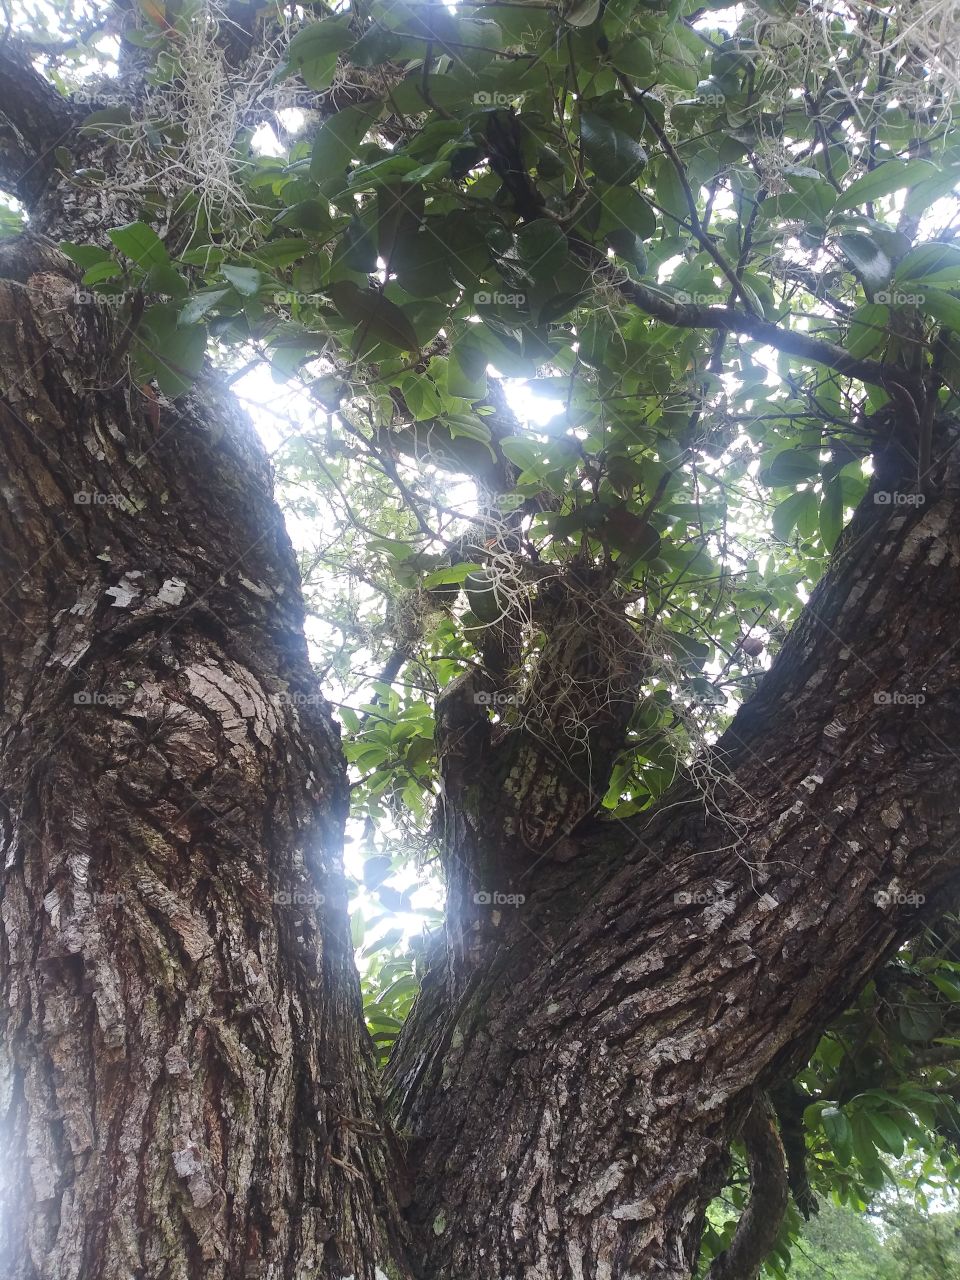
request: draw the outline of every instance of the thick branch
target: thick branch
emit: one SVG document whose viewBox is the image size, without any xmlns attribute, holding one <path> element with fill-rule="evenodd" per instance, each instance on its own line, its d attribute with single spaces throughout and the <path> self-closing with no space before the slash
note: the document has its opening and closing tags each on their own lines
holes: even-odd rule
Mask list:
<svg viewBox="0 0 960 1280">
<path fill-rule="evenodd" d="M 0 1033 L 7 1081 L 0 1109 L 0 1273 L 14 1280 L 96 1275 L 100 1280 L 198 1275 L 215 1280 L 257 1275 L 374 1278 L 376 1261 L 395 1262 L 403 1239 L 393 1147 L 380 1119 L 353 964 L 339 842 L 347 795 L 338 739 L 309 662 L 295 558 L 271 496 L 268 460 L 252 428 L 212 379 L 175 403 L 147 399 L 121 380 L 100 377 L 118 349 L 120 323 L 108 308 L 79 301 L 72 268 L 53 247 L 24 238 L 0 247 L 0 461 L 8 481 L 0 502 L 2 633 L 0 822 L 5 856 L 0 881 Z M 16 263 L 18 279 L 3 278 L 6 260 Z"/>
<path fill-rule="evenodd" d="M 24 175 L 33 162 L 23 149 L 18 136 L 11 126 L 0 125 L 0 189 L 15 195 L 19 193 Z"/>
<path fill-rule="evenodd" d="M 29 52 L 17 41 L 11 39 L 0 45 L 0 133 L 9 143 L 3 147 L 5 159 L 0 176 L 5 185 L 15 178 L 15 194 L 28 196 L 43 183 L 39 180 L 52 161 L 52 151 L 76 121 L 76 111 L 31 64 Z M 15 136 L 17 143 L 14 150 L 11 134 Z M 3 128 L 4 121 L 10 128 Z"/>
<path fill-rule="evenodd" d="M 740 1136 L 746 1149 L 751 1188 L 750 1199 L 742 1214 L 730 1246 L 713 1261 L 706 1280 L 756 1280 L 763 1262 L 775 1244 L 787 1206 L 788 1190 L 784 1153 L 770 1107 L 764 1099 L 757 1099 L 748 1113 Z"/>
<path fill-rule="evenodd" d="M 786 1080 L 770 1090 L 769 1094 L 776 1113 L 786 1161 L 788 1185 L 799 1210 L 807 1220 L 818 1211 L 818 1203 L 811 1187 L 807 1166 L 806 1134 L 803 1118 L 805 1108 L 812 1099 L 792 1081 Z"/>
<path fill-rule="evenodd" d="M 936 914 L 960 876 L 960 826 L 954 797 L 960 774 L 954 743 L 960 668 L 952 606 L 960 587 L 960 460 L 947 453 L 921 506 L 893 512 L 867 497 L 769 675 L 718 745 L 710 793 L 678 790 L 649 818 L 580 830 L 560 859 L 541 858 L 510 886 L 485 878 L 486 941 L 482 963 L 446 1011 L 426 1003 L 411 1014 L 389 1068 L 398 1119 L 418 1141 L 419 1174 L 412 1212 L 437 1273 L 492 1280 L 528 1265 L 563 1280 L 583 1275 L 632 1274 L 686 1280 L 692 1272 L 707 1203 L 726 1177 L 725 1150 L 755 1092 L 795 1073 L 812 1041 L 921 922 L 915 903 Z M 482 796 L 461 855 L 489 840 L 491 805 Z M 878 458 L 877 489 L 908 488 L 893 455 Z"/>
</svg>

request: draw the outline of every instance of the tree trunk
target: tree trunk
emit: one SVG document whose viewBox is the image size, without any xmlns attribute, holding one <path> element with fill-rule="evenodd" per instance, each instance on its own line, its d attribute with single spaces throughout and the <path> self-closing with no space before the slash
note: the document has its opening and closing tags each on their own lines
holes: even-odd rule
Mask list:
<svg viewBox="0 0 960 1280">
<path fill-rule="evenodd" d="M 689 1280 L 708 1202 L 723 1180 L 730 1142 L 747 1118 L 765 1135 L 758 1089 L 797 1068 L 822 1028 L 957 879 L 958 553 L 960 461 L 947 455 L 919 508 L 865 504 L 772 672 L 719 745 L 709 794 L 685 786 L 642 823 L 583 824 L 598 779 L 551 771 L 528 742 L 498 766 L 486 711 L 463 685 L 439 711 L 451 888 L 447 954 L 431 974 L 389 1068 L 390 1101 L 411 1174 L 380 1112 L 352 962 L 339 845 L 347 791 L 335 732 L 307 661 L 296 569 L 254 434 L 213 384 L 175 405 L 128 381 L 123 354 L 129 334 L 99 306 L 80 301 L 66 261 L 35 239 L 0 254 L 0 461 L 3 465 L 0 672 L 4 864 L 1 887 L 0 1260 L 13 1280 L 374 1278 L 377 1267 L 427 1280 Z M 50 159 L 55 145 L 92 149 L 6 41 L 0 51 L 23 82 L 3 109 L 31 154 L 3 151 L 42 232 L 82 241 L 102 237 L 116 210 L 103 179 L 90 208 Z M 618 725 L 590 726 L 605 751 Z M 768 1145 L 750 1167 L 770 1168 Z"/>
<path fill-rule="evenodd" d="M 759 1087 L 796 1067 L 817 1033 L 956 877 L 955 730 L 960 649 L 951 648 L 958 579 L 958 468 L 944 465 L 922 508 L 864 507 L 770 676 L 721 742 L 712 801 L 688 788 L 642 824 L 591 827 L 514 866 L 509 882 L 475 887 L 525 895 L 522 905 L 490 905 L 479 947 L 457 947 L 431 977 L 390 1068 L 391 1099 L 412 1168 L 412 1192 L 375 1097 L 352 967 L 338 848 L 345 793 L 336 739 L 306 659 L 297 576 L 256 438 L 224 399 L 167 404 L 128 386 L 111 367 L 115 339 L 101 310 L 80 303 L 62 258 L 34 247 L 34 259 L 5 278 L 0 296 L 4 474 L 3 723 L 6 869 L 3 884 L 5 1265 L 12 1277 L 373 1276 L 378 1263 L 401 1274 L 472 1279 L 691 1276 L 706 1204 L 723 1179 L 727 1151 Z M 451 824 L 483 849 L 476 812 Z M 410 1195 L 409 1230 L 396 1206 Z"/>
<path fill-rule="evenodd" d="M 340 855 L 347 794 L 338 737 L 308 661 L 295 560 L 272 496 L 269 469 L 256 435 L 214 384 L 176 405 L 129 385 L 116 359 L 124 337 L 99 305 L 79 301 L 70 270 L 58 252 L 27 242 L 5 248 L 0 275 L 0 459 L 2 467 L 2 739 L 3 761 L 2 998 L 0 1259 L 4 1276 L 121 1280 L 136 1277 L 365 1277 L 400 1248 L 391 1153 L 380 1121 L 351 948 Z"/>
<path fill-rule="evenodd" d="M 506 905 L 489 904 L 474 947 L 451 944 L 401 1038 L 389 1070 L 396 1121 L 410 1135 L 416 1192 L 413 1216 L 426 1241 L 429 1276 L 537 1280 L 686 1280 L 693 1272 L 707 1203 L 723 1183 L 728 1150 L 760 1088 L 799 1068 L 831 1016 L 848 1004 L 879 964 L 956 883 L 960 851 L 958 725 L 960 668 L 955 619 L 960 589 L 960 464 L 948 451 L 922 506 L 906 511 L 864 500 L 834 561 L 757 695 L 741 711 L 715 752 L 715 777 L 708 793 L 685 785 L 644 822 L 599 825 L 539 857 L 517 856 L 509 882 L 476 886 L 505 895 Z M 483 821 L 477 803 L 453 830 Z M 878 487 L 897 488 L 896 477 L 885 474 Z"/>
</svg>

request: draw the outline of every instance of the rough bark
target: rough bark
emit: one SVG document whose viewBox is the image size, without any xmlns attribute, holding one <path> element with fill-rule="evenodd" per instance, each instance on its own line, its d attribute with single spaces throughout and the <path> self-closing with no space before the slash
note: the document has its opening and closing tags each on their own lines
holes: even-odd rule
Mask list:
<svg viewBox="0 0 960 1280">
<path fill-rule="evenodd" d="M 0 1154 L 4 1207 L 0 1230 L 0 1270 L 13 1279 L 127 1280 L 131 1277 L 366 1277 L 399 1249 L 393 1158 L 379 1115 L 350 942 L 339 850 L 347 790 L 337 735 L 308 661 L 295 560 L 272 497 L 269 469 L 254 432 L 212 383 L 177 405 L 130 386 L 114 360 L 120 334 L 104 308 L 77 300 L 76 284 L 60 254 L 25 243 L 6 249 L 0 283 L 0 542 L 2 800 Z"/>
<path fill-rule="evenodd" d="M 404 1033 L 389 1072 L 398 1123 L 409 1136 L 416 1186 L 412 1215 L 427 1243 L 427 1275 L 491 1280 L 688 1278 L 693 1271 L 706 1205 L 723 1181 L 730 1139 L 737 1134 L 757 1089 L 798 1068 L 818 1032 L 956 881 L 960 860 L 956 734 L 960 681 L 955 615 L 960 586 L 960 464 L 948 450 L 922 505 L 896 508 L 865 500 L 834 561 L 757 695 L 744 707 L 719 745 L 712 795 L 681 789 L 644 823 L 598 827 L 578 838 L 561 863 L 545 857 L 526 877 L 526 902 L 494 912 L 455 996 L 438 968 Z M 879 488 L 897 488 L 894 461 L 881 458 Z"/>
</svg>

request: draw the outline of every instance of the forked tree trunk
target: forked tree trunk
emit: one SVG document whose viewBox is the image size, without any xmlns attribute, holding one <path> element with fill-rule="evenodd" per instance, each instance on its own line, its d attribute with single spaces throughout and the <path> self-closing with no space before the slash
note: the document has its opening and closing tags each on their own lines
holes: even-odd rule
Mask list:
<svg viewBox="0 0 960 1280">
<path fill-rule="evenodd" d="M 949 457 L 919 508 L 866 505 L 773 671 L 724 739 L 712 802 L 683 793 L 645 823 L 581 832 L 538 861 L 518 859 L 510 884 L 476 887 L 525 893 L 526 902 L 491 916 L 478 948 L 450 948 L 454 975 L 437 968 L 402 1040 L 389 1079 L 412 1182 L 379 1114 L 359 1012 L 337 853 L 345 790 L 336 740 L 307 661 L 296 572 L 255 437 L 224 401 L 168 405 L 129 387 L 113 368 L 111 321 L 76 297 L 61 259 L 46 250 L 0 287 L 3 471 L 3 753 L 5 866 L 2 901 L 4 1273 L 16 1277 L 373 1277 L 376 1268 L 444 1280 L 688 1278 L 694 1265 L 704 1207 L 723 1178 L 728 1148 L 759 1086 L 796 1066 L 816 1034 L 956 877 L 959 648 L 954 641 L 960 519 L 957 468 Z M 396 1201 L 410 1199 L 408 1235 Z"/>
<path fill-rule="evenodd" d="M 508 883 L 478 887 L 527 899 L 493 913 L 474 950 L 453 943 L 404 1032 L 389 1069 L 396 1122 L 411 1135 L 416 1223 L 428 1245 L 428 1275 L 479 1280 L 687 1280 L 694 1268 L 706 1205 L 722 1184 L 729 1146 L 762 1086 L 799 1069 L 829 1018 L 849 1003 L 884 957 L 940 903 L 960 868 L 960 647 L 956 629 L 960 590 L 960 459 L 944 439 L 945 455 L 920 506 L 894 507 L 867 500 L 844 537 L 831 573 L 820 585 L 758 694 L 746 704 L 719 745 L 711 787 L 677 791 L 649 820 L 601 827 L 559 846 L 561 857 L 518 858 Z M 907 488 L 882 458 L 877 488 Z M 482 820 L 483 800 L 473 797 L 472 821 Z M 715 1272 L 752 1280 L 753 1270 Z"/>
<path fill-rule="evenodd" d="M 253 431 L 216 389 L 174 406 L 130 386 L 115 358 L 123 334 L 98 305 L 80 301 L 61 255 L 26 244 L 6 248 L 0 273 L 0 500 L 3 814 L 2 996 L 0 1273 L 12 1279 L 127 1280 L 131 1277 L 373 1277 L 375 1264 L 397 1251 L 394 1165 L 376 1106 L 351 949 L 340 855 L 346 788 L 338 738 L 308 662 L 296 563 L 272 496 L 268 464 Z"/>
<path fill-rule="evenodd" d="M 822 1027 L 957 878 L 960 460 L 948 453 L 919 508 L 865 505 L 774 669 L 722 742 L 710 801 L 688 789 L 641 823 L 573 831 L 534 858 L 489 837 L 490 814 L 504 815 L 501 794 L 448 814 L 456 876 L 448 956 L 430 977 L 389 1070 L 390 1099 L 406 1163 L 380 1114 L 350 951 L 339 848 L 346 793 L 337 740 L 307 660 L 296 570 L 254 434 L 215 390 L 174 406 L 128 384 L 121 330 L 98 306 L 79 302 L 63 258 L 33 243 L 0 254 L 0 725 L 4 860 L 0 889 L 0 1186 L 0 1268 L 15 1280 L 292 1280 L 415 1276 L 428 1280 L 686 1280 L 693 1272 L 705 1206 L 723 1178 L 727 1150 L 760 1086 L 797 1067 Z M 104 233 L 104 217 L 39 160 L 28 166 L 41 229 L 77 241 Z M 67 125 L 21 59 L 22 90 L 4 100 L 47 158 Z M 481 760 L 447 761 L 446 778 L 480 779 Z M 473 902 L 471 889 L 526 897 L 521 905 Z"/>
</svg>

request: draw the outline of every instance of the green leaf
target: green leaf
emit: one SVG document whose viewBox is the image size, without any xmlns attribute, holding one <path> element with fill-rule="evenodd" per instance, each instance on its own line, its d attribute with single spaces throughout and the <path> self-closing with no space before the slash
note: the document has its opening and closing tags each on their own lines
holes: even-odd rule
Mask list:
<svg viewBox="0 0 960 1280">
<path fill-rule="evenodd" d="M 472 400 L 481 399 L 486 393 L 486 372 L 488 357 L 482 345 L 468 328 L 452 345 L 447 364 L 447 390 L 450 395 Z"/>
<path fill-rule="evenodd" d="M 940 992 L 946 996 L 951 1002 L 960 1002 L 960 986 L 954 981 L 942 975 L 935 974 L 930 976 L 934 984 Z"/>
<path fill-rule="evenodd" d="M 880 351 L 888 341 L 890 317 L 887 304 L 879 302 L 862 304 L 851 316 L 847 340 L 847 348 L 850 354 L 858 358 L 869 357 Z"/>
<path fill-rule="evenodd" d="M 148 273 L 144 287 L 145 292 L 158 295 L 164 295 L 181 300 L 185 298 L 188 292 L 188 286 L 186 280 L 181 276 L 170 261 L 153 266 Z"/>
<path fill-rule="evenodd" d="M 353 709 L 342 705 L 338 710 L 338 714 L 349 732 L 354 734 L 360 731 L 361 724 L 359 717 Z"/>
<path fill-rule="evenodd" d="M 517 235 L 517 253 L 526 271 L 536 279 L 551 275 L 561 267 L 569 256 L 567 238 L 559 226 L 549 219 L 536 219 L 526 224 Z"/>
<path fill-rule="evenodd" d="M 655 235 L 657 228 L 656 214 L 647 201 L 632 187 L 612 187 L 603 192 L 601 199 L 601 214 L 600 229 L 608 234 L 612 231 L 628 231 L 645 240 Z"/>
<path fill-rule="evenodd" d="M 261 284 L 261 273 L 255 269 L 233 265 L 225 264 L 221 267 L 221 273 L 237 292 L 246 297 L 256 296 Z"/>
<path fill-rule="evenodd" d="M 431 226 L 429 223 L 421 230 L 398 235 L 391 258 L 391 269 L 396 272 L 398 280 L 403 289 L 414 297 L 436 297 L 454 289 L 451 259 L 443 240 Z"/>
<path fill-rule="evenodd" d="M 641 79 L 646 79 L 655 73 L 656 59 L 650 40 L 644 37 L 632 37 L 624 42 L 616 51 L 615 60 L 617 68 L 629 76 Z"/>
<path fill-rule="evenodd" d="M 86 117 L 81 126 L 81 130 L 93 134 L 99 131 L 110 133 L 115 133 L 118 127 L 129 126 L 133 117 L 129 105 L 123 105 L 95 111 Z"/>
<path fill-rule="evenodd" d="M 456 413 L 447 413 L 442 420 L 447 427 L 452 437 L 461 437 L 485 444 L 489 446 L 492 437 L 490 429 L 480 418 Z"/>
<path fill-rule="evenodd" d="M 911 188 L 904 201 L 904 209 L 908 216 L 919 216 L 925 213 L 936 200 L 943 196 L 953 193 L 960 182 L 960 169 L 955 164 L 938 173 L 936 177 L 922 182 Z"/>
<path fill-rule="evenodd" d="M 905 1040 L 912 1042 L 923 1042 L 933 1039 L 941 1029 L 941 1011 L 935 1007 L 912 997 L 901 1002 L 897 1012 L 899 1029 Z"/>
<path fill-rule="evenodd" d="M 595 174 L 604 181 L 616 186 L 628 186 L 638 177 L 647 163 L 647 153 L 637 140 L 599 114 L 591 111 L 582 111 L 580 115 L 581 138 L 585 155 Z"/>
<path fill-rule="evenodd" d="M 113 259 L 99 260 L 94 266 L 86 270 L 82 278 L 83 284 L 94 285 L 117 278 L 123 274 L 122 269 L 117 261 Z"/>
<path fill-rule="evenodd" d="M 377 235 L 379 255 L 387 264 L 391 273 L 395 270 L 394 248 L 398 240 L 404 240 L 416 234 L 423 213 L 424 201 L 422 192 L 409 190 L 397 181 L 391 181 L 378 187 L 376 192 L 377 210 Z"/>
<path fill-rule="evenodd" d="M 336 73 L 338 54 L 355 42 L 350 29 L 351 14 L 341 15 L 305 27 L 293 37 L 287 51 L 287 63 L 289 68 L 299 72 L 308 86 L 319 91 L 329 88 Z"/>
<path fill-rule="evenodd" d="M 417 351 L 419 345 L 412 325 L 400 308 L 375 289 L 361 290 L 353 281 L 338 281 L 328 287 L 328 291 L 338 311 L 348 323 L 358 326 L 354 341 L 355 349 L 360 349 L 370 337 L 406 351 Z"/>
<path fill-rule="evenodd" d="M 639 274 L 643 275 L 647 271 L 648 259 L 643 240 L 636 233 L 625 228 L 616 228 L 607 232 L 606 239 L 608 245 L 617 255 L 635 266 Z"/>
<path fill-rule="evenodd" d="M 169 255 L 161 239 L 153 229 L 143 222 L 133 222 L 120 227 L 109 230 L 108 235 L 112 242 L 128 259 L 146 270 L 153 266 L 169 262 Z"/>
<path fill-rule="evenodd" d="M 668 651 L 678 658 L 687 672 L 693 673 L 701 671 L 710 656 L 712 651 L 711 646 L 688 634 L 669 630 L 665 630 L 663 638 Z"/>
<path fill-rule="evenodd" d="M 463 563 L 437 570 L 427 575 L 424 579 L 422 585 L 425 590 L 449 584 L 462 584 L 467 576 L 478 569 L 477 565 L 469 563 Z"/>
<path fill-rule="evenodd" d="M 956 331 L 960 331 L 960 299 L 939 289 L 924 287 L 923 292 L 918 294 L 919 306 L 924 313 L 931 316 L 940 323 Z"/>
<path fill-rule="evenodd" d="M 131 351 L 141 382 L 153 378 L 164 393 L 174 398 L 189 389 L 202 369 L 206 348 L 206 331 L 202 325 L 178 326 L 179 308 L 175 303 L 165 303 L 146 309 L 133 340 Z"/>
<path fill-rule="evenodd" d="M 947 284 L 960 281 L 960 246 L 947 242 L 934 241 L 917 246 L 905 254 L 898 264 L 896 272 L 897 282 L 912 280 Z"/>
<path fill-rule="evenodd" d="M 360 947 L 363 943 L 365 935 L 365 923 L 363 913 L 361 908 L 357 908 L 350 917 L 351 937 L 352 944 L 355 949 Z"/>
<path fill-rule="evenodd" d="M 108 263 L 115 268 L 116 263 L 112 256 L 103 248 L 97 245 L 77 244 L 70 242 L 61 242 L 59 246 L 62 252 L 67 255 L 70 259 L 86 270 L 102 263 Z"/>
<path fill-rule="evenodd" d="M 344 183 L 346 171 L 357 154 L 357 150 L 379 111 L 379 104 L 348 107 L 327 118 L 318 130 L 314 141 L 309 171 L 311 178 L 332 194 L 341 189 Z"/>
<path fill-rule="evenodd" d="M 816 493 L 811 489 L 792 493 L 777 506 L 772 515 L 772 526 L 775 537 L 785 543 L 790 542 L 793 531 L 804 517 L 816 512 L 818 505 Z"/>
<path fill-rule="evenodd" d="M 825 1107 L 821 1113 L 821 1121 L 829 1143 L 841 1165 L 849 1165 L 853 1155 L 853 1132 L 850 1122 L 844 1113 L 836 1107 Z"/>
<path fill-rule="evenodd" d="M 881 289 L 890 279 L 893 264 L 885 250 L 872 238 L 864 232 L 851 232 L 839 236 L 837 242 L 844 254 L 860 274 L 867 289 L 872 291 Z"/>
<path fill-rule="evenodd" d="M 187 302 L 182 309 L 178 318 L 178 326 L 187 326 L 195 324 L 211 309 L 230 292 L 226 289 L 213 289 L 196 295 Z"/>
<path fill-rule="evenodd" d="M 563 11 L 564 21 L 571 26 L 577 28 L 590 26 L 596 21 L 601 9 L 601 0 L 569 0 Z"/>
<path fill-rule="evenodd" d="M 479 622 L 487 625 L 497 622 L 504 614 L 495 585 L 495 579 L 484 570 L 469 573 L 464 580 L 464 588 L 472 611 Z"/>
<path fill-rule="evenodd" d="M 876 1145 L 893 1156 L 898 1157 L 903 1154 L 905 1143 L 904 1135 L 894 1121 L 887 1115 L 879 1111 L 865 1109 L 863 1113 L 876 1139 Z"/>
<path fill-rule="evenodd" d="M 421 421 L 437 417 L 442 411 L 442 403 L 440 394 L 434 382 L 423 374 L 409 373 L 399 380 L 398 386 L 408 409 L 415 421 Z"/>
<path fill-rule="evenodd" d="M 834 206 L 834 212 L 838 213 L 859 206 L 936 176 L 938 171 L 935 165 L 922 159 L 904 160 L 893 159 L 886 162 L 856 180 L 842 193 Z"/>
<path fill-rule="evenodd" d="M 777 453 L 760 471 L 760 478 L 763 483 L 774 487 L 789 486 L 809 480 L 818 474 L 821 465 L 817 454 L 808 450 L 796 449 L 787 449 Z"/>
<path fill-rule="evenodd" d="M 434 42 L 444 51 L 447 44 L 459 41 L 460 35 L 456 17 L 441 3 L 405 3 L 401 0 L 389 0 L 378 12 L 379 21 L 385 26 L 415 40 Z"/>
</svg>

